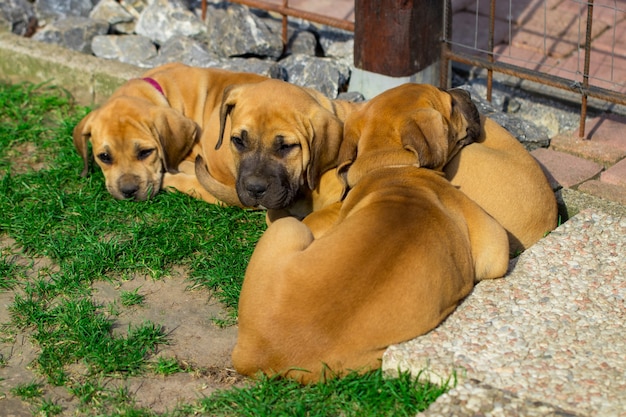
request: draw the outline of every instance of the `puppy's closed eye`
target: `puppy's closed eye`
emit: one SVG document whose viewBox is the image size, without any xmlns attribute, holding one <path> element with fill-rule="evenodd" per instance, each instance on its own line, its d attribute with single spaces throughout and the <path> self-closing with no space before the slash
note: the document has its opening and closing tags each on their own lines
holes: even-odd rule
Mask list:
<svg viewBox="0 0 626 417">
<path fill-rule="evenodd" d="M 275 146 L 276 152 L 280 157 L 284 157 L 288 155 L 292 151 L 296 149 L 301 147 L 300 143 L 293 143 L 285 142 L 285 138 L 282 136 L 277 136 L 275 142 Z"/>
<path fill-rule="evenodd" d="M 231 136 L 231 142 L 234 146 L 238 152 L 242 152 L 247 148 L 248 144 L 248 135 L 246 130 L 243 130 L 239 136 L 235 134 Z"/>
<path fill-rule="evenodd" d="M 137 159 L 141 161 L 142 160 L 144 160 L 154 153 L 155 149 L 154 148 L 150 148 L 148 149 L 143 149 L 138 151 L 137 154 Z"/>
</svg>

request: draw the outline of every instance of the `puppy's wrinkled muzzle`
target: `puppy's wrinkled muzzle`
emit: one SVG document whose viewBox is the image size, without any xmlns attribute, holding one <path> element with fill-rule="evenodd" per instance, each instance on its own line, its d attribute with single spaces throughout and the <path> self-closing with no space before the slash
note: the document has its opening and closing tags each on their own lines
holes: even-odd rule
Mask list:
<svg viewBox="0 0 626 417">
<path fill-rule="evenodd" d="M 120 177 L 117 183 L 117 191 L 110 190 L 114 197 L 121 200 L 124 199 L 129 199 L 138 201 L 142 201 L 151 197 L 153 193 L 150 186 L 146 187 L 145 183 L 140 177 L 133 175 L 127 174 Z"/>
</svg>

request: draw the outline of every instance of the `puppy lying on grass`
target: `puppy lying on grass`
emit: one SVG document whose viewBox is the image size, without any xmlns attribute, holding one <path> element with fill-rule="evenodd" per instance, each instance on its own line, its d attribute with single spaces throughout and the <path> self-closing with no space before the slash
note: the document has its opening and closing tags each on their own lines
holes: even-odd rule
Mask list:
<svg viewBox="0 0 626 417">
<path fill-rule="evenodd" d="M 383 352 L 389 345 L 412 339 L 436 327 L 471 290 L 477 280 L 504 276 L 508 265 L 508 243 L 505 230 L 480 207 L 448 182 L 439 170 L 458 149 L 478 136 L 479 128 L 478 114 L 467 93 L 460 91 L 445 92 L 428 85 L 407 84 L 377 96 L 346 119 L 339 160 L 343 162 L 339 169 L 349 189 L 344 201 L 313 213 L 302 222 L 292 218 L 279 219 L 271 224 L 258 243 L 247 269 L 239 303 L 239 334 L 232 361 L 238 372 L 251 376 L 257 373 L 278 374 L 308 383 L 351 370 L 365 371 L 379 367 Z"/>
<path fill-rule="evenodd" d="M 108 192 L 117 199 L 145 200 L 153 196 L 162 189 L 172 188 L 211 203 L 222 201 L 221 191 L 234 187 L 235 169 L 231 154 L 226 150 L 215 150 L 219 132 L 219 109 L 225 89 L 229 86 L 242 83 L 255 83 L 269 78 L 255 74 L 234 72 L 219 69 L 190 67 L 179 63 L 170 63 L 147 71 L 142 78 L 130 80 L 121 86 L 102 106 L 86 115 L 73 130 L 73 142 L 84 163 L 82 176 L 88 175 L 90 158 L 88 146 L 90 142 L 96 163 L 102 169 Z M 214 193 L 209 193 L 197 180 L 193 163 L 199 154 L 210 166 L 215 179 Z"/>
</svg>

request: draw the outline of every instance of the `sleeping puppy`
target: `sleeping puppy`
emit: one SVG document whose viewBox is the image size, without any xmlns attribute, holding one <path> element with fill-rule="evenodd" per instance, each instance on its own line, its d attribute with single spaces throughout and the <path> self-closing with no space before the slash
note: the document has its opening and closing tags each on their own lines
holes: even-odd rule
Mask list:
<svg viewBox="0 0 626 417">
<path fill-rule="evenodd" d="M 481 132 L 476 142 L 464 148 L 445 166 L 444 171 L 450 182 L 475 201 L 499 222 L 508 232 L 511 256 L 515 256 L 536 242 L 557 226 L 558 211 L 555 196 L 539 164 L 509 132 L 489 118 L 481 116 Z"/>
<path fill-rule="evenodd" d="M 307 383 L 342 374 L 349 370 L 364 371 L 379 367 L 383 352 L 389 345 L 412 339 L 436 327 L 471 290 L 477 280 L 504 276 L 508 263 L 508 244 L 505 230 L 475 203 L 449 183 L 441 172 L 430 169 L 441 167 L 458 147 L 474 138 L 478 131 L 477 114 L 465 92 L 443 92 L 431 86 L 410 84 L 377 96 L 345 122 L 345 138 L 340 151 L 341 170 L 350 189 L 344 201 L 313 213 L 302 222 L 292 218 L 282 218 L 270 225 L 255 249 L 247 269 L 239 303 L 239 334 L 232 358 L 237 372 L 252 376 L 259 372 L 282 375 Z M 397 90 L 409 99 L 411 105 L 402 107 L 393 104 Z"/>
<path fill-rule="evenodd" d="M 229 204 L 240 202 L 243 206 L 269 208 L 268 221 L 290 214 L 301 218 L 312 211 L 339 200 L 343 191 L 342 185 L 332 170 L 337 167 L 337 157 L 343 134 L 343 122 L 349 113 L 359 108 L 363 104 L 339 100 L 330 100 L 320 92 L 278 80 L 267 80 L 260 83 L 237 85 L 226 88 L 220 110 L 220 133 L 216 148 L 230 152 L 234 161 L 235 183 L 230 199 L 224 201 Z M 196 166 L 196 175 L 209 192 L 213 192 L 212 183 L 213 171 L 198 159 Z"/>
<path fill-rule="evenodd" d="M 153 196 L 161 189 L 171 187 L 214 204 L 222 199 L 223 188 L 234 187 L 234 164 L 230 152 L 215 150 L 219 131 L 219 108 L 224 90 L 234 84 L 260 82 L 268 78 L 256 74 L 232 72 L 218 69 L 194 68 L 178 63 L 172 63 L 155 68 L 144 74 L 143 78 L 130 80 L 123 85 L 100 107 L 83 118 L 74 129 L 73 142 L 84 163 L 82 176 L 87 175 L 89 168 L 89 141 L 96 161 L 104 174 L 107 190 L 117 199 L 144 200 Z M 209 165 L 217 183 L 215 194 L 208 193 L 198 182 L 195 176 L 193 163 L 197 155 L 202 155 Z"/>
</svg>

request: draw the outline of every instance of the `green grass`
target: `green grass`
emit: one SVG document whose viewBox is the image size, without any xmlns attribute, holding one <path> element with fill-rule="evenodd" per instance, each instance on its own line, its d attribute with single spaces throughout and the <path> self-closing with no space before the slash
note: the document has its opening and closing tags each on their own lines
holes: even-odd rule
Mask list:
<svg viewBox="0 0 626 417">
<path fill-rule="evenodd" d="M 43 395 L 42 383 L 32 382 L 30 383 L 21 384 L 11 390 L 12 394 L 24 400 L 29 400 L 39 398 Z"/>
<path fill-rule="evenodd" d="M 213 416 L 321 416 L 353 416 L 357 417 L 376 416 L 413 416 L 423 410 L 439 396 L 445 392 L 446 388 L 430 384 L 419 383 L 409 373 L 400 373 L 399 378 L 384 378 L 381 370 L 362 375 L 354 373 L 340 379 L 333 379 L 324 383 L 304 387 L 293 381 L 264 377 L 253 387 L 220 392 L 200 401 L 197 406 L 188 408 L 184 411 Z"/>
<path fill-rule="evenodd" d="M 32 268 L 16 264 L 13 254 L 0 254 L 0 292 L 14 291 L 8 334 L 26 333 L 38 350 L 37 358 L 31 365 L 45 383 L 34 383 L 14 388 L 13 395 L 29 399 L 40 415 L 59 415 L 60 407 L 43 397 L 48 385 L 64 387 L 76 397 L 82 415 L 155 416 L 155 412 L 135 406 L 132 394 L 124 388 L 102 382 L 138 375 L 164 378 L 177 372 L 190 372 L 175 358 L 155 358 L 158 347 L 169 343 L 159 323 L 147 322 L 113 333 L 112 326 L 120 307 L 142 306 L 146 299 L 139 289 L 122 292 L 118 301 L 103 306 L 93 301 L 92 283 L 103 280 L 116 282 L 138 276 L 147 276 L 157 279 L 168 275 L 174 266 L 183 266 L 188 271 L 190 286 L 210 289 L 232 314 L 228 320 L 218 319 L 221 325 L 233 324 L 245 268 L 255 244 L 265 228 L 265 213 L 211 205 L 178 193 L 161 193 L 146 202 L 116 201 L 107 193 L 101 172 L 96 169 L 86 178 L 79 177 L 82 161 L 73 148 L 71 134 L 73 127 L 90 110 L 75 105 L 63 90 L 48 85 L 0 84 L 0 237 L 11 237 L 17 244 L 23 258 L 49 257 L 57 267 L 32 272 Z M 184 404 L 166 415 L 268 415 L 270 407 L 273 415 L 409 415 L 425 408 L 444 388 L 419 384 L 406 375 L 393 379 L 384 379 L 379 371 L 305 387 L 289 381 L 265 378 L 247 387 L 223 391 L 191 404 Z"/>
<path fill-rule="evenodd" d="M 138 293 L 138 288 L 132 291 L 122 291 L 120 295 L 121 304 L 126 307 L 142 305 L 145 300 L 145 295 Z"/>
</svg>

